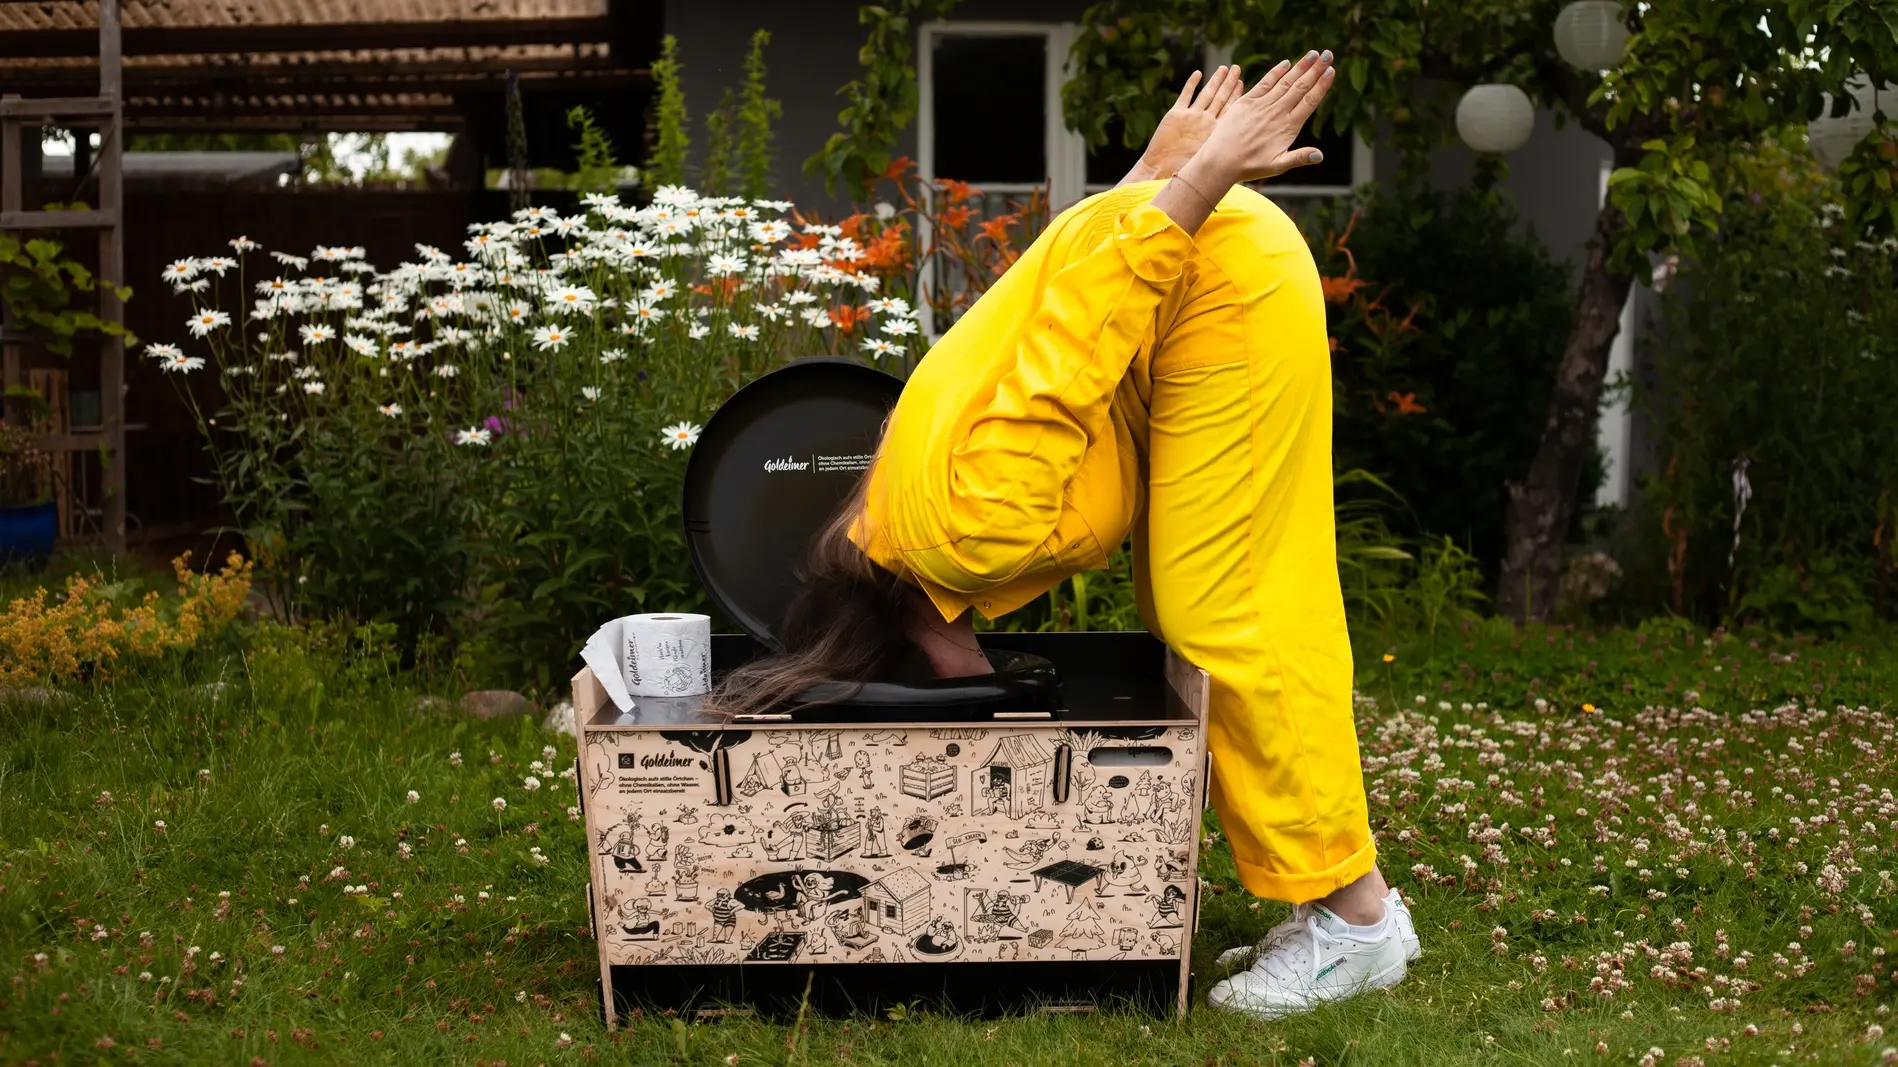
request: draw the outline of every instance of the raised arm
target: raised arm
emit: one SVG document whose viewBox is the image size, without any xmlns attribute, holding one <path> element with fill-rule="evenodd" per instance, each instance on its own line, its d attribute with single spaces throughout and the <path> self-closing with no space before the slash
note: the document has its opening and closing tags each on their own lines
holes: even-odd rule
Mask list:
<svg viewBox="0 0 1898 1067">
<path fill-rule="evenodd" d="M 921 491 L 887 493 L 885 509 L 910 572 L 965 598 L 1014 579 L 1043 552 L 1063 549 L 1049 544 L 1060 518 L 1067 489 L 1092 442 L 1104 432 L 1111 400 L 1135 355 L 1152 344 L 1156 308 L 1179 283 L 1193 238 L 1231 184 L 1280 172 L 1296 164 L 1288 147 L 1332 83 L 1328 59 L 1313 54 L 1278 79 L 1232 99 L 1197 154 L 1150 201 L 1122 214 L 1109 241 L 1055 273 L 1041 292 L 1033 316 L 1017 334 L 1011 367 L 963 440 L 943 443 L 946 462 L 917 464 Z"/>
<path fill-rule="evenodd" d="M 1244 90 L 1238 65 L 1221 65 L 1202 85 L 1199 71 L 1192 73 L 1172 107 L 1163 115 L 1142 156 L 1118 184 L 1171 178 L 1195 155 L 1213 131 L 1219 117 Z M 1329 66 L 1330 54 L 1309 53 L 1295 71 L 1291 61 L 1279 61 L 1261 80 L 1260 85 L 1270 93 L 1287 74 L 1296 79 L 1311 64 L 1321 62 Z M 1294 157 L 1289 166 L 1307 165 L 1322 161 L 1322 151 L 1310 149 Z"/>
</svg>

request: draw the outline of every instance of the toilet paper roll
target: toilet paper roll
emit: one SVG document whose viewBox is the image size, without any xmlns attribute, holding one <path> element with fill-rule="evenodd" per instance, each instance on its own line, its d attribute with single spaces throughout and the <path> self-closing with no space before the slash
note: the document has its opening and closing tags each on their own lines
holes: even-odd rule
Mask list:
<svg viewBox="0 0 1898 1067">
<path fill-rule="evenodd" d="M 634 697 L 679 697 L 706 694 L 711 688 L 710 657 L 710 619 L 708 615 L 679 613 L 650 613 L 623 618 L 620 662 L 628 694 Z"/>
</svg>

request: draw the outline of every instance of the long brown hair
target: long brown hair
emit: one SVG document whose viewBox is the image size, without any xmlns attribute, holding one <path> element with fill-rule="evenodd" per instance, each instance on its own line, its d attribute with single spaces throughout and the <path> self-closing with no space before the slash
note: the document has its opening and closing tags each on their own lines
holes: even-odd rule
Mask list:
<svg viewBox="0 0 1898 1067">
<path fill-rule="evenodd" d="M 864 510 L 868 473 L 830 521 L 813 537 L 803 564 L 795 572 L 797 590 L 778 629 L 784 650 L 735 668 L 715 687 L 706 707 L 715 714 L 732 715 L 770 711 L 795 701 L 799 694 L 824 682 L 913 681 L 935 677 L 927 656 L 912 636 L 912 625 L 922 610 L 934 610 L 923 592 L 871 560 L 849 535 Z"/>
</svg>

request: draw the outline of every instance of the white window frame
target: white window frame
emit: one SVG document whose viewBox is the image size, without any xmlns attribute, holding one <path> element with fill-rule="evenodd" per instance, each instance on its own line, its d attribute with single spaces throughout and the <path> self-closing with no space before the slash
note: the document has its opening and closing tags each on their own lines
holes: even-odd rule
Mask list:
<svg viewBox="0 0 1898 1067">
<path fill-rule="evenodd" d="M 919 27 L 917 50 L 919 97 L 917 132 L 917 160 L 919 177 L 926 187 L 935 179 L 934 136 L 933 48 L 936 38 L 948 36 L 1043 36 L 1048 61 L 1044 68 L 1044 112 L 1046 116 L 1044 154 L 1050 173 L 1040 182 L 994 182 L 975 177 L 966 179 L 986 193 L 1025 195 L 1046 185 L 1051 207 L 1057 211 L 1080 199 L 1086 147 L 1079 136 L 1064 128 L 1059 92 L 1066 77 L 1066 58 L 1078 31 L 1074 23 L 934 20 Z"/>
<path fill-rule="evenodd" d="M 976 178 L 966 179 L 986 192 L 1024 196 L 1040 186 L 1047 186 L 1051 210 L 1058 211 L 1088 195 L 1114 187 L 1110 184 L 1085 182 L 1086 143 L 1079 133 L 1067 129 L 1062 117 L 1061 86 L 1068 78 L 1069 54 L 1079 31 L 1077 24 L 1064 22 L 934 20 L 919 26 L 917 47 L 919 91 L 917 158 L 919 176 L 926 184 L 936 177 L 934 163 L 933 43 L 942 36 L 1043 36 L 1048 59 L 1044 80 L 1044 110 L 1047 117 L 1045 156 L 1050 172 L 1041 183 L 993 182 Z M 1367 140 L 1354 138 L 1350 186 L 1269 183 L 1262 190 L 1272 197 L 1303 198 L 1346 195 L 1375 178 L 1375 152 Z M 1206 46 L 1203 61 L 1206 70 L 1232 61 L 1233 45 Z"/>
</svg>

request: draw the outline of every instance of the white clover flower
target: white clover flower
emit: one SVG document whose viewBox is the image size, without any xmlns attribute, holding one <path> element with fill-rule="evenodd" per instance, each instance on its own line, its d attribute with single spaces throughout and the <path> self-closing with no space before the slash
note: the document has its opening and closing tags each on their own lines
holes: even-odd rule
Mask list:
<svg viewBox="0 0 1898 1067">
<path fill-rule="evenodd" d="M 496 797 L 491 802 L 491 806 L 495 812 L 501 812 L 505 810 L 507 806 L 507 802 L 504 798 Z"/>
<path fill-rule="evenodd" d="M 541 787 L 542 783 L 540 779 L 534 776 L 530 775 L 523 780 L 523 789 L 529 792 L 538 791 Z"/>
<path fill-rule="evenodd" d="M 455 443 L 459 445 L 469 445 L 486 446 L 491 442 L 492 434 L 489 429 L 478 427 L 455 431 Z M 458 758 L 451 758 L 451 762 L 458 766 L 459 762 Z"/>
<path fill-rule="evenodd" d="M 420 793 L 412 789 L 407 791 L 406 796 L 407 802 L 412 804 L 420 801 Z"/>
<path fill-rule="evenodd" d="M 186 325 L 194 337 L 206 337 L 216 328 L 229 325 L 231 321 L 229 314 L 220 310 L 211 309 L 199 312 L 187 320 Z"/>
<path fill-rule="evenodd" d="M 701 426 L 688 422 L 682 421 L 666 427 L 660 431 L 663 443 L 676 450 L 688 448 L 695 444 L 702 430 Z"/>
<path fill-rule="evenodd" d="M 462 765 L 462 755 L 458 750 L 450 753 L 448 759 L 452 766 L 458 767 Z"/>
<path fill-rule="evenodd" d="M 350 850 L 354 848 L 356 844 L 356 839 L 349 835 L 341 835 L 338 840 L 339 847 L 344 850 Z"/>
</svg>

